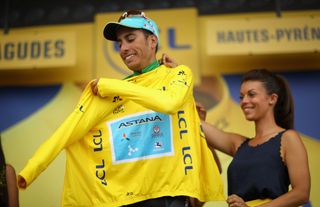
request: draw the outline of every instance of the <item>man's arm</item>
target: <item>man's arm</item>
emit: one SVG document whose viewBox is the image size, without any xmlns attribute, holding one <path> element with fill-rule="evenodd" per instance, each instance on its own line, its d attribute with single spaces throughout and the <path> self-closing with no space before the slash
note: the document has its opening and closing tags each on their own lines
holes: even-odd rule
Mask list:
<svg viewBox="0 0 320 207">
<path fill-rule="evenodd" d="M 177 68 L 171 69 L 173 74 L 174 74 L 170 80 L 170 82 L 165 90 L 161 90 L 147 87 L 121 80 L 102 78 L 94 84 L 92 86 L 92 90 L 102 97 L 117 95 L 123 96 L 137 103 L 142 105 L 147 108 L 164 113 L 171 114 L 175 113 L 184 103 L 189 94 L 192 93 L 193 83 L 193 78 L 191 70 L 185 66 L 178 66 Z"/>
<path fill-rule="evenodd" d="M 48 166 L 64 148 L 77 141 L 84 137 L 92 127 L 101 122 L 102 119 L 113 110 L 112 100 L 106 99 L 102 99 L 92 95 L 92 90 L 88 86 L 83 93 L 79 103 L 76 108 L 63 123 L 54 133 L 53 135 L 40 146 L 24 168 L 19 174 L 18 178 L 18 182 L 19 188 L 25 188 L 33 182 L 41 172 L 45 170 Z"/>
</svg>

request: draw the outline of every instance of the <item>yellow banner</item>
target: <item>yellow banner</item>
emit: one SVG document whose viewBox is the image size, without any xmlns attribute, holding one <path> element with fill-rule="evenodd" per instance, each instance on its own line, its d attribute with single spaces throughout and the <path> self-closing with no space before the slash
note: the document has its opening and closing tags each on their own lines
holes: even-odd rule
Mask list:
<svg viewBox="0 0 320 207">
<path fill-rule="evenodd" d="M 1 34 L 0 47 L 0 69 L 22 69 L 39 68 L 52 67 L 71 66 L 75 65 L 76 58 L 75 41 L 75 32 L 34 32 L 36 33 L 13 34 L 5 35 Z"/>
<path fill-rule="evenodd" d="M 163 53 L 166 53 L 180 63 L 188 66 L 193 71 L 195 78 L 195 83 L 199 82 L 198 37 L 197 39 L 198 26 L 197 22 L 198 18 L 196 9 L 191 8 L 192 9 L 164 10 L 159 10 L 145 11 L 146 15 L 157 23 L 160 31 L 160 37 L 161 41 L 159 50 L 157 54 L 159 59 Z M 116 21 L 122 13 L 109 13 L 107 14 L 103 14 L 97 15 L 95 20 L 96 26 L 96 45 L 97 51 L 96 68 L 97 76 L 100 77 L 102 76 L 116 78 L 122 78 L 132 73 L 122 61 L 119 55 L 119 51 L 116 43 L 104 39 L 103 34 L 103 29 L 107 22 L 112 21 Z"/>
<path fill-rule="evenodd" d="M 230 19 L 224 20 L 220 19 L 207 21 L 205 29 L 206 35 L 206 41 L 207 45 L 206 50 L 207 55 L 238 55 L 259 54 L 300 53 L 320 51 L 320 17 L 285 17 L 279 18 L 275 17 L 263 18 L 249 18 L 237 20 L 235 19 Z"/>
</svg>

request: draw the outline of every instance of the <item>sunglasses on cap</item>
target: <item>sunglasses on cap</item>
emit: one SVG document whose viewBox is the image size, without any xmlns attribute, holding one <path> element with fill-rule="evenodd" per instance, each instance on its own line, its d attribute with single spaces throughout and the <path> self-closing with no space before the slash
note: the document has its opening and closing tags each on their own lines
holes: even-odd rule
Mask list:
<svg viewBox="0 0 320 207">
<path fill-rule="evenodd" d="M 129 18 L 134 16 L 138 17 L 142 17 L 146 19 L 148 19 L 145 14 L 144 12 L 137 10 L 130 10 L 128 11 L 123 13 L 118 20 L 118 22 L 119 22 L 124 19 L 127 18 Z"/>
<path fill-rule="evenodd" d="M 146 30 L 150 32 L 158 38 L 158 45 L 160 44 L 159 31 L 157 26 L 155 22 L 151 19 L 146 16 L 144 12 L 137 10 L 130 10 L 128 11 L 123 13 L 118 20 L 118 22 L 110 22 L 105 26 L 103 34 L 106 39 L 114 41 L 117 41 L 117 35 L 116 33 L 119 27 L 126 27 L 136 29 L 141 29 Z"/>
</svg>

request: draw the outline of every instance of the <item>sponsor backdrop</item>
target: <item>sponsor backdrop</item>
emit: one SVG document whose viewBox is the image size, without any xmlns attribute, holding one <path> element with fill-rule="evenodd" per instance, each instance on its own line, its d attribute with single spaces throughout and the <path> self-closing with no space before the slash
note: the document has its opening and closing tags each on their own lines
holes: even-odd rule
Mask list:
<svg viewBox="0 0 320 207">
<path fill-rule="evenodd" d="M 251 68 L 257 68 L 266 67 L 273 70 L 280 71 L 295 71 L 309 69 L 314 69 L 318 70 L 320 67 L 320 20 L 320 11 L 296 13 L 292 12 L 283 13 L 281 18 L 277 18 L 274 13 L 268 13 L 228 15 L 206 16 L 200 18 L 200 66 L 203 75 L 218 74 L 222 73 L 227 74 L 240 73 Z"/>
<path fill-rule="evenodd" d="M 35 32 L 35 33 L 4 35 L 2 36 L 1 41 L 1 51 L 4 53 L 1 53 L 1 69 L 28 69 L 33 68 L 56 67 L 71 66 L 75 65 L 75 58 L 76 54 L 75 47 L 75 32 Z"/>
<path fill-rule="evenodd" d="M 1 32 L 0 37 L 0 85 L 18 85 L 43 84 L 41 85 L 60 83 L 66 81 L 79 81 L 92 79 L 93 75 L 93 58 L 95 54 L 93 48 L 93 40 L 94 26 L 91 24 L 76 24 L 74 25 L 48 26 L 13 29 L 6 35 Z"/>
<path fill-rule="evenodd" d="M 308 16 L 306 17 L 287 17 L 279 18 L 275 17 L 263 18 L 249 18 L 237 20 L 212 20 L 206 22 L 206 41 L 208 44 L 206 51 L 208 55 L 234 55 L 263 54 L 309 52 L 320 51 L 319 36 L 320 17 L 314 17 Z"/>
<path fill-rule="evenodd" d="M 288 78 L 295 99 L 296 127 L 302 135 L 308 151 L 312 180 L 311 201 L 306 206 L 320 206 L 320 166 L 320 131 L 316 119 L 320 116 L 319 112 L 320 96 L 317 92 L 320 87 L 320 73 L 319 52 L 320 33 L 319 18 L 320 12 L 285 13 L 282 20 L 275 18 L 273 14 L 258 14 L 210 16 L 198 17 L 196 9 L 181 9 L 177 10 L 165 10 L 147 11 L 145 12 L 159 24 L 161 41 L 158 57 L 165 51 L 179 62 L 189 66 L 195 74 L 197 81 L 197 87 L 203 89 L 204 92 L 195 91 L 196 97 L 203 97 L 208 107 L 208 121 L 225 130 L 239 132 L 250 136 L 253 135 L 253 127 L 251 123 L 246 122 L 238 105 L 238 96 L 240 73 L 255 67 L 265 67 L 280 72 Z M 93 24 L 83 24 L 26 28 L 13 30 L 7 35 L 0 34 L 0 107 L 0 127 L 6 159 L 19 172 L 41 143 L 49 137 L 75 107 L 82 90 L 78 82 L 85 83 L 93 78 L 102 76 L 118 78 L 122 78 L 130 73 L 121 62 L 116 45 L 103 39 L 102 32 L 106 22 L 117 19 L 120 13 L 98 14 Z M 21 206 L 60 206 L 65 164 L 65 156 L 63 151 L 28 189 L 20 192 Z M 226 185 L 226 171 L 231 158 L 219 152 L 223 167 L 222 175 Z M 228 206 L 223 202 L 209 202 L 205 206 Z"/>
</svg>

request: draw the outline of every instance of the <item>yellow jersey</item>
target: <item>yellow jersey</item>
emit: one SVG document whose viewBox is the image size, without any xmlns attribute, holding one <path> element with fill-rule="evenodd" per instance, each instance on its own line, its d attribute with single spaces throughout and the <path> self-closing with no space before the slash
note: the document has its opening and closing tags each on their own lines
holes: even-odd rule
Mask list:
<svg viewBox="0 0 320 207">
<path fill-rule="evenodd" d="M 180 66 L 173 69 L 161 66 L 154 70 L 125 80 L 99 79 L 99 93 L 106 98 L 100 98 L 93 95 L 89 84 L 84 91 L 76 108 L 50 138 L 42 144 L 24 168 L 19 174 L 26 179 L 29 186 L 62 150 L 66 149 L 66 169 L 62 202 L 62 206 L 121 206 L 157 197 L 183 195 L 197 198 L 202 201 L 219 200 L 224 200 L 222 181 L 217 167 L 200 128 L 200 121 L 196 109 L 193 96 L 193 77 L 190 69 L 185 66 Z"/>
</svg>

